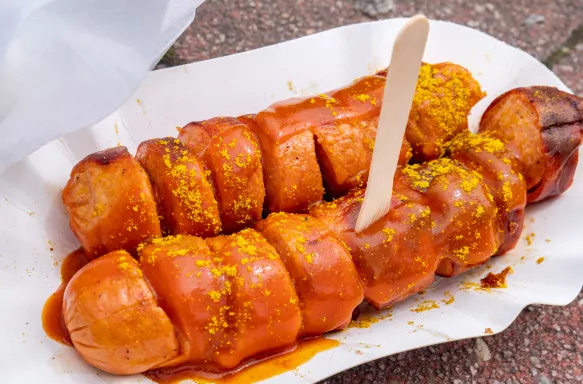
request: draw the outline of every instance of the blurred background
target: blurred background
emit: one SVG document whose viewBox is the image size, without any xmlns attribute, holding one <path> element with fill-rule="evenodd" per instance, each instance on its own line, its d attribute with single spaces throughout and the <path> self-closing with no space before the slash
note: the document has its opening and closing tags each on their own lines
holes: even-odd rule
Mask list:
<svg viewBox="0 0 583 384">
<path fill-rule="evenodd" d="M 583 95 L 583 0 L 338 0 L 207 0 L 197 11 L 195 21 L 166 54 L 156 68 L 161 68 L 214 58 L 254 49 L 349 24 L 395 17 L 410 16 L 420 12 L 431 18 L 451 21 L 478 29 L 530 53 L 550 68 L 577 94 Z M 400 354 L 368 363 L 332 377 L 323 382 L 328 384 L 349 383 L 487 383 L 498 384 L 535 383 L 540 384 L 559 383 L 583 383 L 583 293 L 567 307 L 529 306 L 507 330 L 497 335 L 476 339 L 454 342 Z"/>
<path fill-rule="evenodd" d="M 583 0 L 367 0 L 208 0 L 197 9 L 195 21 L 167 53 L 157 67 L 161 68 L 228 55 L 277 43 L 345 25 L 394 17 L 406 17 L 421 12 L 430 18 L 450 21 L 475 28 L 528 52 L 547 65 L 576 93 L 583 94 Z"/>
</svg>

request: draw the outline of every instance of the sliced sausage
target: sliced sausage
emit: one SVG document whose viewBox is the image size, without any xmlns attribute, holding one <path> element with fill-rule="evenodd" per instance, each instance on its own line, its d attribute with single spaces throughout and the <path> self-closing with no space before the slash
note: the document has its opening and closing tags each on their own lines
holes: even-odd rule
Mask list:
<svg viewBox="0 0 583 384">
<path fill-rule="evenodd" d="M 173 359 L 178 353 L 179 347 L 174 328 L 166 313 L 158 306 L 154 295 L 145 281 L 136 261 L 126 251 L 114 251 L 91 262 L 79 270 L 73 277 L 67 286 L 64 294 L 63 307 L 64 320 L 74 346 L 81 356 L 90 364 L 109 373 L 121 375 L 137 374 L 159 366 Z"/>
<path fill-rule="evenodd" d="M 153 139 L 142 142 L 138 148 L 136 157 L 145 169 L 152 181 L 162 220 L 163 227 L 168 234 L 187 234 L 204 237 L 216 235 L 221 232 L 221 225 L 218 206 L 213 189 L 207 178 L 203 164 L 194 156 L 180 140 L 168 137 L 163 139 Z"/>
<path fill-rule="evenodd" d="M 384 308 L 428 287 L 433 282 L 434 274 L 439 260 L 432 241 L 430 212 L 422 196 L 396 180 L 395 189 L 389 213 L 358 234 L 354 230 L 364 195 L 364 189 L 356 190 L 343 197 L 327 203 L 318 204 L 311 209 L 310 214 L 325 223 L 347 246 L 364 285 L 364 294 L 367 301 L 377 309 Z M 415 220 L 410 219 L 414 216 Z"/>
<path fill-rule="evenodd" d="M 495 99 L 483 115 L 480 125 L 480 131 L 499 139 L 507 145 L 523 163 L 529 202 L 539 201 L 563 193 L 572 183 L 578 160 L 578 151 L 583 135 L 583 99 L 551 87 L 538 86 L 515 89 L 507 92 Z"/>
<path fill-rule="evenodd" d="M 277 251 L 291 277 L 299 297 L 303 320 L 301 335 L 307 336 L 319 335 L 332 330 L 344 328 L 350 322 L 353 311 L 363 301 L 363 289 L 357 272 L 349 254 L 343 244 L 330 229 L 317 219 L 308 215 L 279 213 L 272 213 L 267 219 L 257 223 L 257 228 Z"/>
<path fill-rule="evenodd" d="M 263 177 L 261 153 L 258 142 L 251 130 L 244 123 L 234 118 L 222 117 L 210 119 L 200 123 L 190 123 L 182 129 L 178 137 L 198 158 L 202 160 L 211 173 L 211 178 L 215 187 L 223 230 L 227 233 L 238 231 L 261 219 L 265 193 Z"/>
<path fill-rule="evenodd" d="M 226 347 L 217 353 L 216 362 L 226 369 L 233 368 L 250 358 L 258 354 L 290 348 L 295 345 L 301 326 L 301 313 L 299 308 L 298 299 L 289 275 L 275 250 L 261 234 L 251 229 L 246 229 L 233 235 L 210 238 L 206 240 L 213 254 L 213 259 L 222 265 L 225 275 L 229 277 L 225 292 L 227 303 L 224 323 L 217 322 L 216 326 L 225 330 L 222 343 Z"/>
<path fill-rule="evenodd" d="M 133 252 L 139 243 L 149 238 L 162 235 L 152 188 L 148 176 L 142 167 L 129 153 L 126 147 L 116 147 L 97 152 L 86 157 L 73 168 L 70 178 L 62 193 L 62 200 L 69 214 L 71 228 L 89 258 L 94 258 L 114 250 L 123 249 Z"/>
<path fill-rule="evenodd" d="M 403 168 L 404 182 L 424 194 L 429 208 L 432 222 L 431 229 L 433 239 L 440 261 L 436 274 L 448 277 L 454 276 L 484 263 L 498 250 L 499 244 L 497 210 L 493 197 L 479 174 L 450 159 L 444 158 L 421 164 L 409 165 Z M 411 216 L 410 220 L 415 221 L 417 217 Z"/>
<path fill-rule="evenodd" d="M 413 161 L 422 162 L 438 158 L 442 153 L 444 144 L 458 134 L 468 130 L 468 116 L 473 106 L 485 96 L 479 84 L 468 70 L 461 66 L 452 63 L 422 64 L 406 130 L 406 137 L 413 149 Z"/>
<path fill-rule="evenodd" d="M 492 194 L 498 210 L 499 224 L 499 247 L 496 254 L 500 255 L 514 248 L 519 239 L 522 232 L 524 220 L 524 211 L 526 204 L 526 184 L 522 175 L 523 169 L 522 164 L 514 154 L 508 150 L 501 141 L 483 134 L 474 135 L 468 132 L 459 135 L 450 142 L 447 147 L 447 155 L 452 159 L 458 161 L 467 167 L 479 173 Z"/>
<path fill-rule="evenodd" d="M 223 325 L 226 314 L 227 299 L 225 295 L 226 279 L 222 270 L 214 261 L 211 252 L 203 239 L 188 235 L 179 235 L 153 239 L 139 248 L 140 258 L 140 267 L 149 283 L 156 293 L 160 305 L 168 315 L 176 328 L 181 352 L 174 358 L 166 362 L 163 366 L 173 366 L 186 362 L 194 366 L 199 365 L 212 368 L 215 356 L 222 346 Z M 217 370 L 222 367 L 214 366 Z"/>
<path fill-rule="evenodd" d="M 257 125 L 257 135 L 260 141 L 265 169 L 265 179 L 267 208 L 271 212 L 281 211 L 288 212 L 304 212 L 312 204 L 322 199 L 324 192 L 321 172 L 316 155 L 316 146 L 314 135 L 323 137 L 323 132 L 318 132 L 319 128 L 329 126 L 336 127 L 342 124 L 354 125 L 357 121 L 374 125 L 380 110 L 379 104 L 384 85 L 384 78 L 377 76 L 367 76 L 357 80 L 350 86 L 317 96 L 304 98 L 296 98 L 276 103 L 256 115 L 254 119 Z M 327 184 L 332 186 L 345 183 L 348 179 L 352 183 L 357 182 L 357 178 L 367 167 L 360 161 L 355 163 L 354 159 L 367 156 L 369 149 L 369 134 L 358 135 L 359 142 L 355 143 L 352 156 L 342 158 L 329 152 L 335 150 L 323 141 L 321 145 L 327 145 L 319 151 L 341 162 L 333 165 L 339 169 L 343 169 L 347 175 L 328 168 L 323 169 Z"/>
<path fill-rule="evenodd" d="M 342 196 L 351 190 L 365 186 L 367 182 L 375 143 L 378 118 L 356 122 L 346 122 L 318 127 L 314 129 L 316 140 L 316 152 L 319 164 L 324 178 L 327 196 L 334 198 Z M 408 163 L 411 157 L 411 146 L 404 138 L 399 156 L 398 165 L 402 166 Z"/>
</svg>

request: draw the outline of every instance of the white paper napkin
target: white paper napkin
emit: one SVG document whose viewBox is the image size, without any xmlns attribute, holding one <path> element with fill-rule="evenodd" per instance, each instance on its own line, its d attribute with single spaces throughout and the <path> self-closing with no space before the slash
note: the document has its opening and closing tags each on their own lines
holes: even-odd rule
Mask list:
<svg viewBox="0 0 583 384">
<path fill-rule="evenodd" d="M 48 142 L 69 132 L 90 126 L 104 118 L 121 105 L 142 82 L 150 69 L 193 20 L 195 9 L 205 0 L 1 0 L 0 5 L 0 174 L 11 164 L 20 160 Z"/>
</svg>

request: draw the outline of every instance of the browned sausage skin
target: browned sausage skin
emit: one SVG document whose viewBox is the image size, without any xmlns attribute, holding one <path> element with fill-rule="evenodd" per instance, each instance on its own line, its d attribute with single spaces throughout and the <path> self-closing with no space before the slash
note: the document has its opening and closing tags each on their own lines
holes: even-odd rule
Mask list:
<svg viewBox="0 0 583 384">
<path fill-rule="evenodd" d="M 204 237 L 216 235 L 221 232 L 221 224 L 218 206 L 212 186 L 208 181 L 206 171 L 203 165 L 187 148 L 180 140 L 169 137 L 161 139 L 153 139 L 142 142 L 138 148 L 136 157 L 148 174 L 153 184 L 164 228 L 167 234 L 190 234 Z"/>
<path fill-rule="evenodd" d="M 147 174 L 141 166 L 129 153 L 126 147 L 116 147 L 93 153 L 82 160 L 71 170 L 71 176 L 62 193 L 62 200 L 69 214 L 71 229 L 80 242 L 86 254 L 90 259 L 118 249 L 123 249 L 133 252 L 139 243 L 149 238 L 161 235 L 161 229 L 151 184 Z"/>
<path fill-rule="evenodd" d="M 492 194 L 497 207 L 499 220 L 498 241 L 499 247 L 496 254 L 500 255 L 515 247 L 522 231 L 524 218 L 524 209 L 526 205 L 526 184 L 522 175 L 523 166 L 514 153 L 510 152 L 501 141 L 484 134 L 475 135 L 468 132 L 459 135 L 448 143 L 446 155 L 480 174 L 484 183 L 488 186 L 489 190 Z"/>
<path fill-rule="evenodd" d="M 516 155 L 523 164 L 528 193 L 528 202 L 534 202 L 563 193 L 572 183 L 579 155 L 578 151 L 583 135 L 583 99 L 551 87 L 536 86 L 538 87 L 518 88 L 507 92 L 495 99 L 483 115 L 480 125 L 480 131 L 499 139 L 507 145 Z"/>
<path fill-rule="evenodd" d="M 235 232 L 251 225 L 261 218 L 265 194 L 261 151 L 257 139 L 248 126 L 239 119 L 228 117 L 221 117 L 209 119 L 199 123 L 193 122 L 182 128 L 178 137 L 189 149 L 194 154 L 205 163 L 206 167 L 211 173 L 211 178 L 215 187 L 223 230 L 227 233 Z"/>
<path fill-rule="evenodd" d="M 114 251 L 89 263 L 77 272 L 67 286 L 64 294 L 63 309 L 64 319 L 74 346 L 84 359 L 92 365 L 110 373 L 124 375 L 140 373 L 163 364 L 176 356 L 179 349 L 174 327 L 166 314 L 157 304 L 156 299 L 135 260 L 126 251 Z"/>
<path fill-rule="evenodd" d="M 347 249 L 331 230 L 317 219 L 309 215 L 281 213 L 273 213 L 265 220 L 258 223 L 256 227 L 275 248 L 289 273 L 300 300 L 303 320 L 301 334 L 305 336 L 318 335 L 347 326 L 354 310 L 363 300 L 363 291 L 359 277 Z"/>
<path fill-rule="evenodd" d="M 310 210 L 310 214 L 326 224 L 347 246 L 364 285 L 364 295 L 368 302 L 376 308 L 380 309 L 402 300 L 414 293 L 423 290 L 432 283 L 439 259 L 434 247 L 431 231 L 430 213 L 424 197 L 396 178 L 390 212 L 361 233 L 355 233 L 356 221 L 362 204 L 364 193 L 363 189 L 357 190 L 331 202 L 318 204 Z M 413 215 L 416 219 L 412 220 Z"/>
<path fill-rule="evenodd" d="M 485 96 L 479 84 L 468 70 L 458 65 L 452 63 L 422 64 L 414 98 L 406 130 L 406 137 L 413 149 L 413 161 L 420 162 L 436 159 L 443 154 L 443 145 L 458 134 L 468 130 L 468 115 L 475 104 Z"/>
<path fill-rule="evenodd" d="M 260 233 L 252 229 L 246 229 L 235 234 L 215 237 L 206 240 L 209 247 L 224 269 L 228 284 L 220 295 L 227 297 L 227 305 L 224 309 L 222 318 L 218 318 L 217 328 L 224 330 L 224 335 L 222 352 L 217 355 L 217 362 L 225 369 L 232 369 L 248 358 L 260 353 L 275 352 L 294 346 L 297 340 L 302 321 L 298 298 L 284 265 L 275 250 Z"/>
<path fill-rule="evenodd" d="M 203 239 L 188 235 L 178 235 L 161 238 L 155 238 L 141 245 L 138 249 L 140 257 L 139 265 L 146 279 L 160 300 L 160 306 L 169 316 L 176 328 L 179 347 L 179 353 L 172 359 L 165 362 L 163 366 L 174 365 L 186 362 L 194 365 L 212 367 L 215 357 L 221 346 L 223 330 L 217 327 L 209 328 L 214 319 L 222 317 L 221 308 L 226 306 L 226 297 L 216 297 L 215 293 L 219 293 L 224 289 L 225 277 L 223 272 L 213 259 L 213 255 Z"/>
<path fill-rule="evenodd" d="M 431 230 L 433 242 L 440 262 L 435 274 L 449 277 L 459 274 L 484 263 L 495 253 L 499 245 L 497 218 L 497 207 L 487 186 L 483 181 L 481 175 L 450 159 L 443 158 L 422 164 L 409 165 L 403 169 L 402 176 L 405 182 L 425 196 L 432 222 Z M 417 216 L 410 216 L 411 221 L 418 220 Z"/>
</svg>

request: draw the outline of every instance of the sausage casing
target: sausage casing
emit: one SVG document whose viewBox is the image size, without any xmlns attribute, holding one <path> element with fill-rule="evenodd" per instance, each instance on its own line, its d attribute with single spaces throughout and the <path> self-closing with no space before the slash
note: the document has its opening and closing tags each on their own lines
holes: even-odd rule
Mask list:
<svg viewBox="0 0 583 384">
<path fill-rule="evenodd" d="M 482 180 L 480 174 L 465 167 L 460 163 L 445 158 L 421 164 L 409 165 L 403 168 L 404 181 L 423 194 L 426 198 L 432 222 L 431 228 L 432 236 L 432 242 L 435 246 L 440 262 L 435 274 L 448 277 L 456 275 L 486 262 L 496 251 L 499 245 L 498 241 L 497 208 L 487 186 Z M 411 216 L 410 221 L 416 221 L 417 217 Z"/>
<path fill-rule="evenodd" d="M 256 227 L 276 249 L 292 279 L 300 300 L 303 320 L 302 329 L 302 336 L 320 335 L 326 332 L 346 327 L 351 319 L 353 311 L 363 300 L 363 289 L 357 272 L 347 250 L 332 231 L 317 219 L 308 215 L 273 213 L 265 220 L 258 223 Z"/>
<path fill-rule="evenodd" d="M 136 157 L 148 174 L 152 182 L 159 207 L 164 229 L 169 234 L 187 234 L 205 237 L 219 234 L 221 230 L 221 225 L 218 207 L 212 186 L 209 182 L 203 165 L 187 148 L 180 140 L 168 137 L 163 139 L 153 139 L 142 142 L 138 148 Z"/>
<path fill-rule="evenodd" d="M 517 156 L 524 166 L 524 177 L 526 181 L 529 202 L 539 201 L 562 193 L 571 185 L 577 164 L 579 153 L 578 149 L 583 137 L 583 99 L 551 87 L 535 86 L 536 87 L 517 88 L 505 93 L 494 100 L 483 115 L 480 125 L 480 131 L 499 139 Z"/>
<path fill-rule="evenodd" d="M 447 155 L 452 159 L 461 162 L 467 167 L 479 173 L 492 194 L 498 210 L 499 224 L 499 247 L 496 254 L 501 255 L 514 247 L 518 241 L 522 232 L 524 220 L 524 211 L 526 204 L 526 184 L 522 175 L 523 165 L 514 154 L 508 150 L 501 141 L 483 134 L 474 135 L 468 132 L 459 135 L 448 143 Z"/>
<path fill-rule="evenodd" d="M 186 362 L 196 366 L 213 367 L 215 355 L 222 346 L 221 342 L 224 329 L 216 326 L 216 319 L 221 317 L 224 310 L 220 310 L 226 305 L 226 297 L 220 294 L 225 288 L 226 279 L 223 272 L 213 259 L 213 255 L 203 239 L 188 235 L 179 235 L 153 239 L 139 247 L 140 268 L 159 299 L 159 303 L 176 327 L 180 353 L 172 359 L 163 364 L 163 366 L 174 365 Z"/>
<path fill-rule="evenodd" d="M 216 358 L 217 363 L 226 369 L 232 368 L 256 354 L 289 348 L 295 345 L 300 329 L 302 321 L 298 298 L 288 273 L 273 247 L 256 230 L 246 229 L 232 235 L 225 235 L 207 239 L 208 246 L 218 259 L 228 278 L 224 293 L 219 294 L 227 296 L 227 306 L 224 310 L 224 317 L 218 319 L 217 327 L 225 328 L 223 344 L 227 347 Z"/>
<path fill-rule="evenodd" d="M 220 216 L 224 232 L 229 233 L 238 231 L 250 225 L 261 218 L 265 194 L 262 165 L 262 157 L 258 142 L 251 130 L 247 125 L 235 118 L 224 117 L 210 119 L 200 123 L 193 122 L 181 129 L 178 138 L 185 143 L 190 150 L 205 163 L 206 167 L 211 173 L 211 178 L 214 184 L 220 212 Z"/>
<path fill-rule="evenodd" d="M 147 174 L 141 166 L 129 153 L 126 147 L 116 147 L 94 153 L 81 160 L 73 169 L 69 180 L 62 194 L 62 200 L 69 214 L 71 228 L 89 258 L 97 257 L 114 250 L 123 249 L 133 252 L 139 243 L 149 238 L 162 235 L 151 184 Z"/>
<path fill-rule="evenodd" d="M 91 262 L 76 273 L 68 284 L 64 293 L 63 308 L 64 319 L 74 345 L 83 358 L 91 364 L 109 373 L 124 375 L 140 373 L 159 366 L 172 359 L 178 352 L 178 344 L 174 327 L 167 315 L 157 304 L 156 300 L 135 260 L 126 251 L 114 251 Z"/>
<path fill-rule="evenodd" d="M 364 295 L 368 302 L 378 309 L 386 307 L 428 287 L 433 281 L 439 259 L 433 245 L 430 223 L 430 214 L 422 196 L 397 181 L 389 213 L 358 234 L 354 230 L 364 195 L 364 190 L 356 190 L 343 197 L 327 203 L 318 204 L 311 209 L 310 214 L 327 224 L 347 246 L 364 285 Z M 414 221 L 410 219 L 412 215 L 419 218 Z"/>
<path fill-rule="evenodd" d="M 473 106 L 485 96 L 479 84 L 468 70 L 461 66 L 448 62 L 436 64 L 423 64 L 421 68 L 418 82 L 406 130 L 406 137 L 413 149 L 413 159 L 417 162 L 427 161 L 438 158 L 442 153 L 444 144 L 458 134 L 468 130 L 468 116 Z"/>
</svg>

